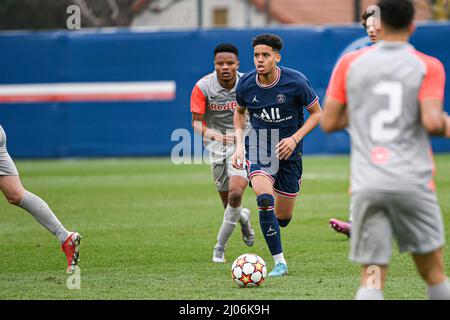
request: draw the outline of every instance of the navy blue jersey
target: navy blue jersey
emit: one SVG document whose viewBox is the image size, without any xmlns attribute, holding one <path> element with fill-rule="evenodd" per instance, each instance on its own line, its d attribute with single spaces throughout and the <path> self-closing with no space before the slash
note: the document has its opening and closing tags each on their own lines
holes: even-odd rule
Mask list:
<svg viewBox="0 0 450 320">
<path fill-rule="evenodd" d="M 277 76 L 275 81 L 270 85 L 264 86 L 259 83 L 256 70 L 246 73 L 239 81 L 236 91 L 236 96 L 239 106 L 247 109 L 249 113 L 252 129 L 248 137 L 247 156 L 251 161 L 260 160 L 261 155 L 271 157 L 276 157 L 274 150 L 275 145 L 283 139 L 291 136 L 303 126 L 304 122 L 304 108 L 308 109 L 314 105 L 318 100 L 317 95 L 311 87 L 308 80 L 302 73 L 295 70 L 283 67 L 277 67 Z M 288 160 L 297 160 L 301 158 L 302 152 L 302 140 L 287 161 Z"/>
</svg>

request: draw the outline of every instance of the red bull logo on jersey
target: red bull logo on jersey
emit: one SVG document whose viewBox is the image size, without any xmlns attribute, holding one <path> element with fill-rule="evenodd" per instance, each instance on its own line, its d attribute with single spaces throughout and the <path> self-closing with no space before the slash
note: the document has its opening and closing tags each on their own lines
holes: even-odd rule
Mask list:
<svg viewBox="0 0 450 320">
<path fill-rule="evenodd" d="M 212 104 L 209 105 L 209 109 L 215 111 L 224 111 L 235 110 L 237 106 L 237 102 L 235 101 L 231 101 L 224 105 Z"/>
</svg>

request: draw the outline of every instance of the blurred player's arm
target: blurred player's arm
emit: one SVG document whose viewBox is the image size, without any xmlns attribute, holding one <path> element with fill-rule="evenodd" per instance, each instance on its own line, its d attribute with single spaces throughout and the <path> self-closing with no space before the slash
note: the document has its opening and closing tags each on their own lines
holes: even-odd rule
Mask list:
<svg viewBox="0 0 450 320">
<path fill-rule="evenodd" d="M 206 111 L 207 104 L 205 95 L 200 88 L 196 85 L 192 91 L 191 96 L 190 103 L 190 107 L 192 115 L 192 126 L 195 132 L 201 135 L 204 140 L 212 140 L 218 141 L 224 144 L 234 144 L 234 136 L 224 135 L 222 133 L 207 126 L 204 120 L 204 115 Z"/>
<path fill-rule="evenodd" d="M 446 112 L 445 115 L 445 125 L 446 127 L 445 132 L 445 136 L 446 138 L 450 138 L 450 117 Z"/>
<path fill-rule="evenodd" d="M 427 99 L 420 102 L 421 116 L 421 120 L 422 124 L 427 131 L 430 135 L 443 136 L 450 138 L 450 118 L 448 114 L 443 111 L 443 102 L 439 100 L 433 99 Z"/>
<path fill-rule="evenodd" d="M 290 137 L 284 139 L 279 142 L 276 147 L 277 152 L 279 160 L 287 159 L 291 156 L 296 147 L 300 141 L 306 137 L 315 127 L 317 127 L 321 120 L 322 114 L 322 110 L 318 100 L 314 104 L 307 109 L 310 114 L 308 118 L 301 128 L 297 131 Z"/>
<path fill-rule="evenodd" d="M 329 96 L 326 96 L 325 101 L 323 115 L 321 121 L 321 127 L 325 132 L 329 133 L 334 131 L 338 131 L 344 129 L 348 126 L 348 114 L 347 109 L 345 104 L 338 100 Z"/>
<path fill-rule="evenodd" d="M 345 129 L 349 123 L 347 107 L 346 82 L 346 76 L 352 57 L 351 55 L 346 55 L 338 62 L 334 69 L 330 79 L 326 94 L 322 119 L 321 120 L 321 128 L 328 133 Z"/>
<path fill-rule="evenodd" d="M 420 89 L 419 96 L 421 119 L 422 124 L 429 134 L 433 135 L 450 137 L 450 117 L 444 110 L 443 104 L 445 87 L 445 69 L 441 62 L 437 59 L 426 56 L 421 56 L 426 65 L 427 70 Z"/>
<path fill-rule="evenodd" d="M 244 147 L 243 143 L 244 139 L 244 132 L 246 124 L 246 108 L 241 107 L 238 105 L 234 113 L 234 125 L 236 141 L 236 149 L 234 154 L 232 158 L 232 163 L 235 168 L 243 169 L 244 160 Z"/>
</svg>

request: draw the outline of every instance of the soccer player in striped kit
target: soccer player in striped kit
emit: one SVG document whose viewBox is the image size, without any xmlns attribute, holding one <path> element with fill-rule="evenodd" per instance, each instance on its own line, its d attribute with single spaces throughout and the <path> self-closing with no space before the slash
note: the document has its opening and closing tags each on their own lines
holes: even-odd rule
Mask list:
<svg viewBox="0 0 450 320">
<path fill-rule="evenodd" d="M 7 150 L 6 143 L 6 133 L 0 125 L 0 189 L 10 204 L 15 205 L 29 212 L 36 220 L 56 237 L 60 243 L 62 250 L 66 255 L 68 266 L 66 272 L 71 273 L 74 271 L 79 259 L 79 248 L 81 237 L 79 233 L 67 231 L 49 207 L 46 202 L 34 194 L 28 191 L 22 186 L 18 171 Z"/>
<path fill-rule="evenodd" d="M 351 138 L 351 190 L 352 220 L 350 259 L 362 266 L 360 286 L 355 299 L 383 299 L 383 288 L 392 250 L 392 239 L 397 241 L 400 251 L 411 253 L 419 273 L 428 286 L 427 294 L 430 299 L 450 299 L 450 284 L 445 272 L 443 253 L 445 241 L 443 219 L 436 195 L 433 177 L 433 164 L 429 134 L 450 137 L 450 118 L 443 110 L 445 71 L 440 61 L 415 50 L 407 41 L 414 30 L 413 18 L 415 10 L 412 2 L 408 0 L 379 0 L 382 27 L 380 31 L 380 41 L 374 46 L 344 55 L 335 68 L 330 81 L 321 125 L 325 131 L 330 132 L 349 126 Z"/>
<path fill-rule="evenodd" d="M 214 59 L 215 71 L 197 82 L 192 91 L 190 105 L 192 116 L 192 124 L 195 132 L 202 135 L 206 147 L 210 153 L 211 166 L 214 180 L 225 210 L 222 224 L 217 237 L 217 243 L 214 248 L 212 261 L 218 263 L 226 262 L 224 254 L 227 243 L 238 221 L 240 222 L 243 239 L 248 246 L 253 246 L 255 234 L 250 222 L 250 210 L 242 207 L 242 196 L 248 184 L 247 173 L 244 169 L 239 170 L 234 168 L 231 163 L 231 158 L 235 148 L 235 140 L 233 122 L 233 116 L 236 105 L 236 87 L 241 75 L 237 70 L 239 66 L 238 50 L 233 44 L 223 43 L 214 48 Z"/>
</svg>

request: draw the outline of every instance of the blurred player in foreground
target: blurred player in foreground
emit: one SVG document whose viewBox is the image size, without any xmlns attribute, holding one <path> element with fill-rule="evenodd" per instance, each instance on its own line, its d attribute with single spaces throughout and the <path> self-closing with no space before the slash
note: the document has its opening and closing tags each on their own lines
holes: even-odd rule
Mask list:
<svg viewBox="0 0 450 320">
<path fill-rule="evenodd" d="M 362 24 L 366 31 L 370 41 L 367 45 L 369 46 L 376 43 L 379 37 L 378 35 L 380 27 L 380 21 L 377 21 L 378 18 L 375 15 L 375 11 L 367 9 L 362 16 Z M 344 221 L 334 218 L 330 219 L 329 224 L 332 229 L 339 233 L 341 233 L 349 237 L 350 237 L 351 226 L 352 216 L 352 207 L 350 209 L 349 221 Z"/>
<path fill-rule="evenodd" d="M 215 71 L 199 80 L 192 91 L 190 105 L 192 116 L 192 124 L 195 131 L 203 136 L 206 148 L 209 150 L 213 177 L 225 210 L 222 224 L 217 237 L 217 242 L 215 246 L 212 261 L 217 263 L 226 262 L 224 255 L 226 245 L 238 221 L 240 222 L 243 239 L 248 246 L 253 246 L 255 234 L 250 222 L 250 210 L 241 206 L 243 194 L 248 184 L 247 173 L 244 169 L 236 170 L 231 163 L 231 158 L 235 148 L 235 141 L 233 121 L 233 115 L 237 104 L 236 99 L 236 87 L 241 75 L 237 70 L 239 66 L 238 50 L 234 45 L 225 43 L 217 46 L 214 51 L 214 59 Z"/>
<path fill-rule="evenodd" d="M 282 276 L 288 272 L 287 264 L 283 254 L 280 231 L 280 227 L 286 227 L 291 220 L 296 198 L 300 190 L 302 171 L 302 146 L 304 137 L 320 123 L 321 110 L 317 96 L 304 75 L 296 70 L 277 66 L 281 59 L 280 51 L 284 45 L 282 41 L 277 35 L 263 34 L 253 39 L 254 57 L 255 70 L 244 75 L 239 82 L 236 95 L 238 103 L 234 118 L 237 141 L 233 164 L 237 168 L 243 168 L 245 159 L 244 146 L 242 142 L 245 126 L 247 109 L 250 115 L 250 121 L 252 128 L 248 136 L 249 140 L 245 166 L 248 172 L 252 187 L 257 197 L 260 225 L 267 244 L 275 262 L 275 267 L 268 276 Z M 310 114 L 308 121 L 304 121 L 304 107 Z"/>
<path fill-rule="evenodd" d="M 443 251 L 445 240 L 442 216 L 435 192 L 433 177 L 433 162 L 428 134 L 450 137 L 450 118 L 443 110 L 445 79 L 444 67 L 440 61 L 417 51 L 407 42 L 413 31 L 414 5 L 408 0 L 379 0 L 378 5 L 381 11 L 380 42 L 371 47 L 347 54 L 336 66 L 330 81 L 321 126 L 327 132 L 343 129 L 349 124 L 351 139 L 351 193 L 353 213 L 350 259 L 362 265 L 361 280 L 355 299 L 382 299 L 386 274 L 392 251 L 392 238 L 396 239 L 401 252 L 411 252 L 419 273 L 427 284 L 429 299 L 450 299 L 450 284 L 444 270 Z"/>
<path fill-rule="evenodd" d="M 0 125 L 0 190 L 5 196 L 9 203 L 17 206 L 29 212 L 40 224 L 57 237 L 61 245 L 62 250 L 66 255 L 68 266 L 66 271 L 70 273 L 74 271 L 79 259 L 79 248 L 81 237 L 79 233 L 67 231 L 54 214 L 45 201 L 25 189 L 22 185 L 20 180 L 18 171 L 13 161 L 8 153 L 6 145 L 6 133 Z"/>
</svg>

